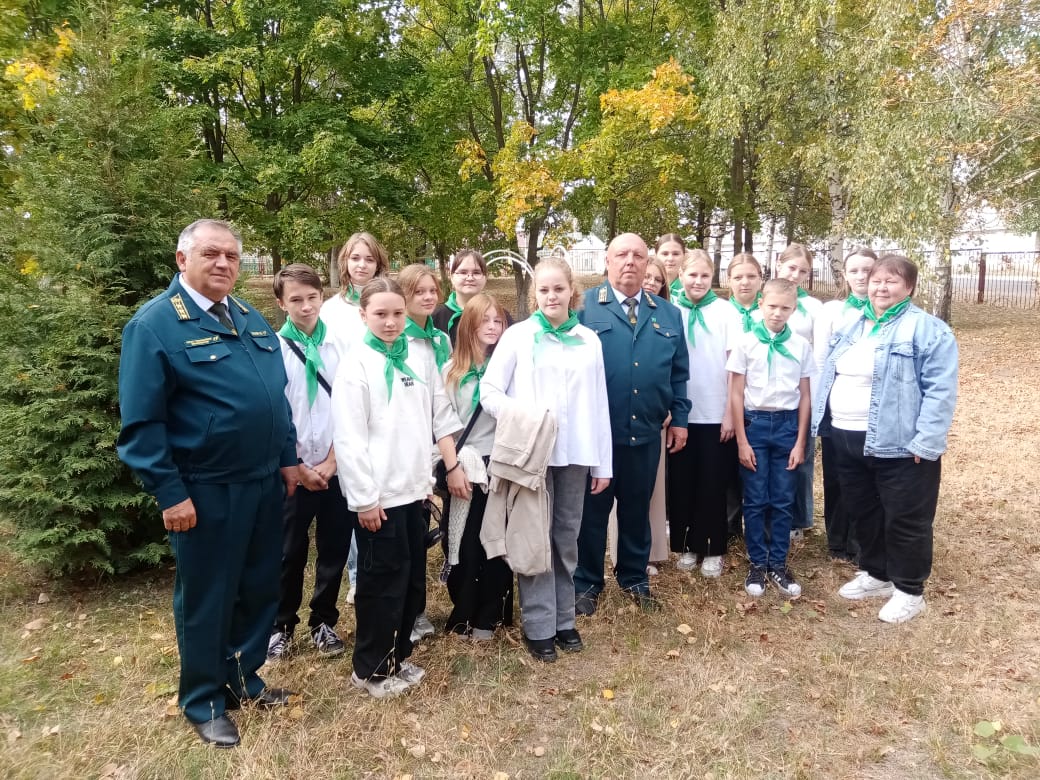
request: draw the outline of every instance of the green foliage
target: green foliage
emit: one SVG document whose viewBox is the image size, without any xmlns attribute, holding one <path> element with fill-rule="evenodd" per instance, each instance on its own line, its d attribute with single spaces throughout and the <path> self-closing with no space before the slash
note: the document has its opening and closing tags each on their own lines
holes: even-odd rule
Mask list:
<svg viewBox="0 0 1040 780">
<path fill-rule="evenodd" d="M 119 427 L 117 384 L 120 332 L 137 306 L 170 281 L 176 233 L 213 203 L 192 187 L 197 159 L 183 113 L 160 100 L 149 61 L 140 59 L 132 31 L 105 19 L 95 21 L 78 35 L 71 60 L 60 72 L 61 88 L 24 117 L 25 151 L 17 157 L 17 177 L 10 195 L 14 217 L 4 222 L 0 239 L 9 252 L 0 270 L 0 326 L 6 335 L 0 358 L 0 510 L 15 527 L 14 547 L 23 558 L 57 572 L 88 571 L 111 573 L 158 561 L 166 551 L 158 511 L 117 457 L 113 446 Z"/>
</svg>

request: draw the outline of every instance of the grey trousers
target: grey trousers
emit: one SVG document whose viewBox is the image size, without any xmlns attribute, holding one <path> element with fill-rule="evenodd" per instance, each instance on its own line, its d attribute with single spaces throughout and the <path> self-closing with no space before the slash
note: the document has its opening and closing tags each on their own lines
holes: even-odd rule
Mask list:
<svg viewBox="0 0 1040 780">
<path fill-rule="evenodd" d="M 554 638 L 558 630 L 575 628 L 575 593 L 573 577 L 577 564 L 577 541 L 581 523 L 589 470 L 588 466 L 549 467 L 546 479 L 552 510 L 551 532 L 552 570 L 535 576 L 517 575 L 523 630 L 528 639 L 541 640 Z"/>
</svg>

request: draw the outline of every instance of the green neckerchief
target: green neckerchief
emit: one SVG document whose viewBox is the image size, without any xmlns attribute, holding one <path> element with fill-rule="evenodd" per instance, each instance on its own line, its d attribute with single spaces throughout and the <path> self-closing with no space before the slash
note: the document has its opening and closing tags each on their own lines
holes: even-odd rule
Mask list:
<svg viewBox="0 0 1040 780">
<path fill-rule="evenodd" d="M 802 314 L 806 314 L 807 312 L 801 301 L 801 298 L 808 297 L 808 293 L 799 285 L 797 288 L 797 311 L 801 312 Z"/>
<path fill-rule="evenodd" d="M 408 350 L 407 339 L 402 332 L 390 347 L 369 330 L 366 330 L 363 341 L 370 347 L 385 356 L 386 360 L 384 372 L 388 396 L 388 403 L 392 396 L 393 380 L 395 369 L 419 382 L 424 384 L 405 362 L 408 356 Z"/>
<path fill-rule="evenodd" d="M 487 364 L 487 360 L 482 364 L 478 365 L 474 364 L 470 368 L 459 380 L 459 388 L 471 381 L 474 381 L 474 387 L 472 397 L 471 414 L 476 411 L 478 405 L 480 400 L 480 383 L 486 370 Z"/>
<path fill-rule="evenodd" d="M 445 304 L 453 313 L 449 319 L 447 328 L 449 332 L 463 312 L 463 307 L 458 304 L 456 294 L 454 290 L 449 296 L 445 303 Z"/>
<path fill-rule="evenodd" d="M 684 289 L 679 276 L 670 283 L 669 288 L 670 294 L 673 298 L 679 294 Z"/>
<path fill-rule="evenodd" d="M 696 323 L 700 325 L 706 333 L 711 333 L 705 322 L 701 309 L 715 301 L 717 297 L 713 290 L 709 290 L 697 303 L 691 301 L 683 289 L 677 297 L 676 303 L 689 310 L 687 328 L 687 337 L 691 346 L 695 346 L 695 336 L 694 331 Z"/>
<path fill-rule="evenodd" d="M 354 286 L 353 282 L 349 282 L 345 290 L 343 290 L 343 296 L 346 301 L 355 305 L 359 305 L 361 290 Z"/>
<path fill-rule="evenodd" d="M 750 307 L 743 307 L 736 299 L 735 294 L 731 294 L 729 299 L 731 303 L 741 315 L 743 320 L 743 332 L 750 332 L 754 325 L 754 320 L 752 316 L 753 312 L 758 309 L 760 297 L 759 292 Z"/>
<path fill-rule="evenodd" d="M 552 326 L 540 310 L 536 310 L 531 318 L 539 325 L 540 329 L 534 336 L 535 352 L 539 352 L 539 347 L 545 335 L 550 334 L 556 337 L 559 342 L 565 346 L 578 346 L 584 343 L 582 339 L 569 333 L 579 322 L 576 312 L 569 311 L 569 317 L 565 322 L 556 327 Z"/>
<path fill-rule="evenodd" d="M 789 326 L 785 324 L 784 329 L 779 333 L 774 335 L 767 328 L 763 321 L 759 321 L 753 326 L 752 331 L 756 336 L 760 343 L 768 345 L 767 360 L 767 365 L 771 366 L 772 359 L 774 352 L 797 362 L 797 358 L 783 345 L 791 336 L 792 332 Z"/>
<path fill-rule="evenodd" d="M 446 333 L 438 329 L 434 326 L 432 317 L 428 317 L 425 328 L 421 327 L 409 316 L 406 320 L 404 332 L 406 336 L 430 341 L 434 351 L 438 371 L 442 369 L 444 365 L 450 357 L 451 353 L 450 341 Z"/>
<path fill-rule="evenodd" d="M 298 342 L 304 346 L 305 370 L 308 398 L 308 405 L 312 406 L 317 396 L 319 387 L 318 372 L 324 365 L 320 357 L 319 348 L 324 341 L 326 334 L 326 324 L 319 318 L 312 334 L 308 336 L 298 329 L 291 319 L 287 319 L 278 334 L 286 339 Z"/>
<path fill-rule="evenodd" d="M 846 299 L 843 309 L 853 308 L 862 311 L 868 302 L 868 298 L 860 298 L 851 293 Z"/>
<path fill-rule="evenodd" d="M 908 296 L 899 303 L 889 308 L 879 316 L 877 315 L 871 302 L 867 302 L 863 309 L 864 316 L 868 319 L 875 323 L 869 335 L 874 335 L 888 322 L 900 315 L 911 303 L 911 298 Z"/>
</svg>

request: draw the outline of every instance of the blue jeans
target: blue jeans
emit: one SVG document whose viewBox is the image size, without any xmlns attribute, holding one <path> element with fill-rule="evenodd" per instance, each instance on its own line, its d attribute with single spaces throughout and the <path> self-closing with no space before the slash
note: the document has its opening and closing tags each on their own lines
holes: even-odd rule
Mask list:
<svg viewBox="0 0 1040 780">
<path fill-rule="evenodd" d="M 797 470 L 787 470 L 788 461 L 798 436 L 798 410 L 790 410 L 773 412 L 745 410 L 744 416 L 745 432 L 756 459 L 756 469 L 753 471 L 741 465 L 741 475 L 743 479 L 745 540 L 751 564 L 757 567 L 778 569 L 785 566 L 790 542 L 790 535 L 797 485 Z M 769 541 L 766 541 L 766 522 L 770 522 Z"/>
</svg>

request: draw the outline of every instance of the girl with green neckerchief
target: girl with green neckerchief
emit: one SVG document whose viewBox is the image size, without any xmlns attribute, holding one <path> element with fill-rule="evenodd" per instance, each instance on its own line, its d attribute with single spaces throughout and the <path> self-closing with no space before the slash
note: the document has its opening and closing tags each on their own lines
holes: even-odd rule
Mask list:
<svg viewBox="0 0 1040 780">
<path fill-rule="evenodd" d="M 513 574 L 503 557 L 488 558 L 480 539 L 487 499 L 486 483 L 483 490 L 474 486 L 468 507 L 450 496 L 442 514 L 448 521 L 446 553 L 446 582 L 453 608 L 444 627 L 448 630 L 481 643 L 491 640 L 498 626 L 511 626 L 513 619 Z M 489 359 L 505 328 L 505 311 L 493 296 L 481 293 L 471 299 L 459 321 L 455 351 L 443 371 L 446 392 L 462 423 L 470 429 L 461 448 L 464 455 L 482 459 L 487 464 L 495 439 L 496 419 L 480 408 L 483 380 Z M 459 527 L 458 517 L 464 518 L 464 523 Z"/>
<path fill-rule="evenodd" d="M 407 311 L 403 292 L 397 282 L 384 277 L 369 281 L 360 298 L 361 317 L 366 326 L 365 334 L 340 363 L 332 393 L 333 438 L 338 473 L 343 474 L 348 508 L 358 516 L 359 565 L 355 599 L 356 627 L 351 683 L 376 698 L 398 695 L 421 681 L 425 672 L 408 660 L 414 644 L 410 637 L 416 620 L 424 607 L 426 587 L 426 533 L 429 527 L 423 504 L 432 488 L 429 445 L 434 441 L 446 466 L 449 493 L 464 499 L 470 497 L 470 484 L 458 459 L 453 436 L 462 426 L 449 401 L 431 352 L 410 349 L 404 331 Z"/>
<path fill-rule="evenodd" d="M 741 317 L 742 332 L 750 332 L 755 322 L 754 314 L 757 310 L 763 281 L 761 265 L 751 253 L 740 253 L 733 257 L 727 269 L 727 280 L 731 292 L 729 300 L 731 305 Z"/>
<path fill-rule="evenodd" d="M 343 246 L 337 257 L 340 291 L 325 301 L 319 314 L 329 330 L 329 335 L 346 348 L 363 337 L 365 328 L 360 315 L 359 298 L 364 288 L 372 279 L 386 275 L 389 268 L 388 257 L 385 247 L 369 232 L 359 232 L 350 236 Z"/>
<path fill-rule="evenodd" d="M 483 291 L 487 283 L 487 266 L 481 253 L 475 249 L 459 249 L 448 264 L 452 290 L 444 304 L 437 307 L 433 314 L 434 326 L 447 333 L 453 346 L 455 342 L 459 319 L 466 305 L 473 297 Z"/>
<path fill-rule="evenodd" d="M 656 243 L 654 256 L 662 262 L 665 268 L 670 292 L 673 297 L 682 290 L 682 284 L 678 277 L 686 258 L 687 248 L 684 240 L 677 233 L 668 233 L 661 236 Z"/>
<path fill-rule="evenodd" d="M 595 332 L 579 323 L 575 313 L 581 297 L 569 265 L 558 258 L 545 258 L 537 264 L 531 286 L 536 309 L 530 318 L 509 328 L 496 346 L 481 383 L 481 403 L 485 411 L 498 419 L 500 436 L 505 420 L 521 410 L 549 411 L 559 425 L 545 474 L 545 487 L 552 499 L 542 518 L 532 518 L 524 545 L 542 546 L 537 522 L 548 520 L 552 569 L 536 575 L 517 574 L 525 647 L 538 662 L 556 661 L 558 648 L 569 653 L 582 651 L 584 645 L 576 628 L 574 574 L 578 556 L 578 534 L 587 490 L 595 495 L 606 490 L 613 475 L 613 449 L 602 346 Z"/>
<path fill-rule="evenodd" d="M 424 264 L 419 263 L 406 266 L 397 277 L 406 298 L 407 316 L 404 334 L 410 341 L 410 347 L 415 348 L 432 350 L 438 370 L 442 369 L 450 357 L 452 346 L 446 333 L 435 326 L 432 315 L 437 306 L 439 298 L 438 280 L 433 270 Z"/>
<path fill-rule="evenodd" d="M 727 507 L 727 488 L 738 459 L 731 412 L 728 402 L 729 375 L 726 369 L 727 356 L 732 345 L 744 333 L 737 311 L 725 300 L 717 297 L 711 287 L 715 268 L 710 257 L 704 250 L 696 249 L 689 254 L 680 274 L 683 289 L 675 299 L 684 323 L 691 369 L 686 392 L 692 404 L 686 447 L 668 455 L 667 499 L 671 549 L 680 556 L 676 567 L 687 572 L 697 568 L 699 558 L 702 577 L 718 578 L 722 573 L 728 538 Z"/>
<path fill-rule="evenodd" d="M 868 280 L 878 256 L 869 248 L 858 248 L 851 251 L 844 259 L 842 284 L 837 298 L 824 304 L 814 322 L 814 354 L 817 365 L 821 367 L 825 364 L 832 340 L 844 329 L 862 318 L 868 299 Z M 843 505 L 836 467 L 833 440 L 826 432 L 820 435 L 824 497 L 824 514 L 829 554 L 836 561 L 855 563 L 858 558 L 859 548 L 848 513 Z"/>
</svg>

